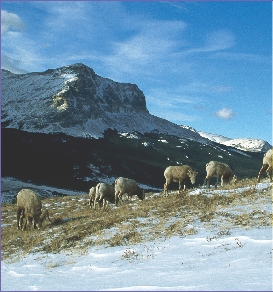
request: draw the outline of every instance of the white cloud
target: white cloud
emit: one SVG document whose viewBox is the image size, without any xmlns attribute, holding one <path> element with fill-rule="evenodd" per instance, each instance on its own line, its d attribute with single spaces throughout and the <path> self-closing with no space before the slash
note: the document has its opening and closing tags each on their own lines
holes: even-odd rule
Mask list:
<svg viewBox="0 0 273 292">
<path fill-rule="evenodd" d="M 103 57 L 104 62 L 111 68 L 112 72 L 118 71 L 126 74 L 129 73 L 150 75 L 155 68 L 161 67 L 167 60 L 169 61 L 173 53 L 179 50 L 179 49 L 184 43 L 181 34 L 187 25 L 182 21 L 174 21 L 142 20 L 138 20 L 131 19 L 134 23 L 133 27 L 135 28 L 134 32 L 124 39 L 112 42 L 113 52 Z M 180 34 L 180 38 L 176 37 Z"/>
<path fill-rule="evenodd" d="M 1 34 L 3 35 L 9 32 L 10 31 L 15 30 L 20 31 L 24 30 L 24 24 L 20 17 L 16 14 L 7 12 L 8 11 L 2 10 L 1 11 Z"/>
<path fill-rule="evenodd" d="M 226 30 L 217 30 L 210 32 L 205 36 L 204 37 L 204 42 L 202 46 L 198 47 L 194 47 L 194 44 L 191 44 L 192 48 L 183 51 L 177 54 L 181 56 L 181 57 L 185 57 L 192 54 L 211 53 L 215 53 L 227 50 L 236 45 L 235 38 L 235 36 L 230 31 Z"/>
<path fill-rule="evenodd" d="M 218 111 L 214 113 L 214 115 L 222 119 L 228 120 L 232 118 L 234 115 L 234 113 L 232 109 L 224 108 L 223 108 Z"/>
<path fill-rule="evenodd" d="M 205 49 L 208 51 L 218 51 L 228 49 L 234 46 L 235 44 L 235 38 L 233 34 L 230 31 L 226 30 L 218 30 L 211 32 L 207 37 L 205 45 Z"/>
<path fill-rule="evenodd" d="M 148 100 L 146 101 L 155 106 L 160 106 L 172 108 L 176 108 L 184 104 L 195 104 L 200 102 L 200 98 L 198 97 L 185 94 L 185 92 L 173 89 L 157 88 L 156 89 L 152 89 L 148 94 L 146 94 L 147 99 Z"/>
</svg>

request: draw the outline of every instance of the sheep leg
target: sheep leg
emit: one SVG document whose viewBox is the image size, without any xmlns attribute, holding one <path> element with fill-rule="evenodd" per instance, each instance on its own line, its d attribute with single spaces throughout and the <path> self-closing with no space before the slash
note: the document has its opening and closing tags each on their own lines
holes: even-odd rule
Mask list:
<svg viewBox="0 0 273 292">
<path fill-rule="evenodd" d="M 106 211 L 108 208 L 108 201 L 104 199 L 103 202 L 103 211 Z"/>
<path fill-rule="evenodd" d="M 117 207 L 119 200 L 119 192 L 115 192 L 115 204 Z"/>
<path fill-rule="evenodd" d="M 185 192 L 187 188 L 186 185 L 186 183 L 184 183 L 184 186 L 183 191 Z"/>
<path fill-rule="evenodd" d="M 216 181 L 215 188 L 216 188 L 219 182 L 219 176 L 216 176 L 217 180 Z"/>
<path fill-rule="evenodd" d="M 164 185 L 164 197 L 165 195 L 168 196 L 168 184 L 167 181 Z"/>
<path fill-rule="evenodd" d="M 22 230 L 26 230 L 27 221 L 29 220 L 27 220 L 28 216 L 27 214 L 23 217 L 25 217 L 25 222 L 23 227 Z"/>
<path fill-rule="evenodd" d="M 222 174 L 221 179 L 221 186 L 225 185 L 224 184 L 224 176 Z"/>
<path fill-rule="evenodd" d="M 182 183 L 183 182 L 179 181 L 179 191 L 178 189 L 180 195 L 182 188 Z"/>
<path fill-rule="evenodd" d="M 268 164 L 263 164 L 262 167 L 259 172 L 258 177 L 258 182 L 260 182 L 261 175 L 264 173 L 269 166 Z"/>
<path fill-rule="evenodd" d="M 22 225 L 23 215 L 23 213 L 21 218 L 21 216 L 22 210 L 18 209 L 20 210 L 17 210 L 17 228 L 20 229 Z"/>
<path fill-rule="evenodd" d="M 272 167 L 269 166 L 266 171 L 267 174 L 271 182 L 272 180 Z"/>
<path fill-rule="evenodd" d="M 46 218 L 46 216 L 51 223 L 51 219 L 50 219 L 48 210 L 46 209 L 45 213 L 46 211 L 46 215 L 45 219 Z"/>
<path fill-rule="evenodd" d="M 206 177 L 204 181 L 204 186 L 207 186 L 207 188 L 210 188 L 210 183 L 209 185 L 210 177 Z"/>
<path fill-rule="evenodd" d="M 22 212 L 20 219 L 20 228 L 23 229 L 23 220 L 25 217 L 24 212 Z"/>
</svg>

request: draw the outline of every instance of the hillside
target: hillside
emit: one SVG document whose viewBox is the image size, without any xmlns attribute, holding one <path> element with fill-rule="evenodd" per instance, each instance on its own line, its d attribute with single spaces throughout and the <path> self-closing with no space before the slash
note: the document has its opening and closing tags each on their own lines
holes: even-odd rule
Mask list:
<svg viewBox="0 0 273 292">
<path fill-rule="evenodd" d="M 147 192 L 144 202 L 134 198 L 130 201 L 125 200 L 117 207 L 111 204 L 106 212 L 90 209 L 87 195 L 62 196 L 43 199 L 44 206 L 49 209 L 51 222 L 45 220 L 42 230 L 33 230 L 30 225 L 25 232 L 16 229 L 15 204 L 3 204 L 2 209 L 2 239 L 1 288 L 5 290 L 39 290 L 43 291 L 58 290 L 127 290 L 198 290 L 215 290 L 220 291 L 233 290 L 270 290 L 272 283 L 272 201 L 271 192 L 272 184 L 265 180 L 258 184 L 251 180 L 242 180 L 235 186 L 226 186 L 217 190 L 198 188 L 179 195 L 176 191 L 164 198 L 161 193 Z M 60 274 L 63 280 L 59 281 Z"/>
<path fill-rule="evenodd" d="M 121 134 L 112 130 L 105 131 L 103 138 L 95 139 L 78 138 L 61 134 L 53 134 L 31 133 L 18 130 L 3 128 L 2 133 L 2 176 L 16 178 L 26 182 L 32 182 L 37 184 L 86 192 L 91 187 L 101 181 L 113 183 L 116 177 L 122 176 L 133 178 L 147 189 L 162 189 L 165 182 L 163 172 L 168 165 L 179 165 L 186 164 L 190 165 L 198 171 L 196 186 L 202 185 L 206 174 L 204 165 L 211 160 L 227 162 L 239 178 L 256 177 L 261 166 L 263 154 L 243 151 L 215 143 L 209 144 L 201 144 L 195 141 L 179 138 L 174 136 L 155 134 L 125 133 Z M 11 195 L 15 198 L 16 190 L 12 190 Z M 187 187 L 191 187 L 190 182 Z"/>
</svg>

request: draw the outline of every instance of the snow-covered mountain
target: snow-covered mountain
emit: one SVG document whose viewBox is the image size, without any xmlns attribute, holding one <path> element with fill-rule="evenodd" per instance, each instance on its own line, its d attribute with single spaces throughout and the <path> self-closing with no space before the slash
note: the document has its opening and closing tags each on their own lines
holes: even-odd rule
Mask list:
<svg viewBox="0 0 273 292">
<path fill-rule="evenodd" d="M 230 138 L 220 135 L 208 133 L 206 132 L 198 131 L 192 127 L 188 126 L 181 125 L 182 128 L 187 129 L 193 132 L 195 132 L 199 134 L 203 137 L 213 142 L 227 146 L 233 147 L 238 149 L 240 150 L 252 152 L 265 152 L 273 147 L 266 141 L 259 139 L 242 138 L 234 139 Z"/>
<path fill-rule="evenodd" d="M 166 120 L 150 114 L 146 106 L 146 100 L 144 94 L 136 85 L 128 83 L 119 83 L 97 75 L 92 69 L 79 63 L 55 69 L 50 69 L 44 72 L 36 72 L 24 74 L 14 74 L 6 70 L 2 70 L 2 127 L 18 129 L 29 132 L 44 133 L 62 133 L 76 137 L 101 137 L 106 129 L 116 129 L 120 132 L 134 132 L 147 133 L 151 132 L 172 135 L 210 145 L 211 141 L 244 150 L 251 151 L 265 151 L 271 147 L 266 141 L 252 139 L 238 139 L 234 140 L 222 136 L 200 132 L 188 126 L 180 126 Z"/>
<path fill-rule="evenodd" d="M 204 132 L 198 132 L 201 136 L 210 140 L 217 143 L 236 148 L 240 150 L 248 151 L 253 152 L 261 152 L 259 151 L 265 152 L 271 148 L 272 146 L 266 141 L 258 139 L 243 138 L 237 139 L 233 139 L 225 137 L 220 135 L 212 134 Z"/>
<path fill-rule="evenodd" d="M 152 115 L 148 111 L 144 94 L 136 85 L 127 83 L 119 83 L 99 76 L 90 68 L 82 64 L 76 64 L 55 69 L 50 69 L 42 73 L 14 74 L 2 69 L 2 127 L 20 129 L 30 132 L 51 133 L 63 133 L 77 137 L 101 137 L 107 128 L 116 129 L 120 132 L 131 132 L 136 131 L 141 133 L 150 132 L 166 133 L 180 137 L 187 138 L 206 143 L 209 141 L 196 133 L 168 121 Z"/>
</svg>

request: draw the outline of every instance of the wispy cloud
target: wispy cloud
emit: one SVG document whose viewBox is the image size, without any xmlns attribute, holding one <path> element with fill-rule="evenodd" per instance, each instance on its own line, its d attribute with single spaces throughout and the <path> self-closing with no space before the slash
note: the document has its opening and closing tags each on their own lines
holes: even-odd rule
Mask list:
<svg viewBox="0 0 273 292">
<path fill-rule="evenodd" d="M 147 102 L 152 108 L 161 107 L 165 109 L 176 109 L 180 108 L 181 105 L 186 104 L 193 104 L 194 102 L 191 98 L 190 96 L 186 96 L 182 94 L 181 95 L 177 94 L 172 94 L 160 91 L 162 92 L 158 93 L 153 92 L 153 94 L 146 94 Z"/>
<path fill-rule="evenodd" d="M 187 95 L 179 90 L 175 90 L 167 89 L 160 88 L 152 90 L 146 95 L 147 107 L 153 110 L 150 113 L 165 119 L 170 120 L 178 124 L 183 124 L 184 122 L 195 121 L 199 119 L 199 117 L 193 113 L 197 112 L 194 110 L 186 110 L 190 104 L 193 109 L 201 102 L 201 98 L 195 96 Z"/>
<path fill-rule="evenodd" d="M 272 56 L 270 55 L 267 56 L 263 55 L 247 53 L 242 53 L 222 52 L 218 52 L 214 54 L 211 58 L 234 61 L 241 61 L 249 63 L 268 63 L 272 61 Z"/>
<path fill-rule="evenodd" d="M 232 109 L 224 108 L 221 109 L 214 113 L 214 115 L 218 117 L 219 118 L 226 120 L 230 120 L 233 116 L 234 118 L 234 113 Z"/>
<path fill-rule="evenodd" d="M 216 30 L 208 34 L 204 45 L 204 49 L 207 51 L 219 51 L 229 49 L 235 45 L 235 36 L 230 31 L 226 30 Z"/>
<path fill-rule="evenodd" d="M 113 41 L 111 44 L 113 48 L 112 52 L 106 55 L 102 56 L 102 59 L 106 65 L 111 67 L 110 68 L 114 74 L 118 74 L 118 71 L 125 74 L 129 73 L 151 75 L 157 67 L 159 72 L 161 66 L 166 66 L 166 62 L 174 52 L 178 51 L 181 46 L 183 46 L 183 38 L 178 39 L 178 36 L 182 34 L 186 27 L 186 24 L 182 21 L 161 21 L 148 19 L 144 20 L 143 19 L 139 21 L 135 21 L 135 31 L 127 37 L 121 40 Z"/>
<path fill-rule="evenodd" d="M 24 30 L 25 26 L 24 23 L 20 17 L 16 14 L 7 12 L 8 11 L 2 10 L 1 13 L 1 34 L 3 35 L 11 31 L 20 31 Z"/>
<path fill-rule="evenodd" d="M 191 122 L 196 121 L 200 119 L 197 115 L 193 115 L 185 114 L 180 111 L 164 109 L 160 110 L 162 111 L 159 110 L 152 112 L 152 114 L 162 118 L 173 122 L 180 125 L 185 123 L 186 122 Z"/>
<path fill-rule="evenodd" d="M 191 47 L 180 52 L 176 55 L 180 55 L 181 57 L 185 56 L 186 57 L 190 55 L 202 54 L 207 53 L 216 53 L 218 52 L 227 50 L 231 48 L 236 45 L 235 37 L 231 31 L 225 30 L 214 30 L 205 35 L 203 35 L 203 42 L 202 46 L 197 46 L 195 43 L 191 44 Z"/>
</svg>

